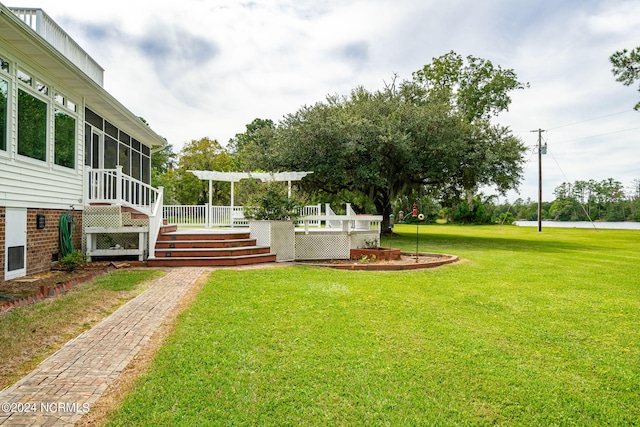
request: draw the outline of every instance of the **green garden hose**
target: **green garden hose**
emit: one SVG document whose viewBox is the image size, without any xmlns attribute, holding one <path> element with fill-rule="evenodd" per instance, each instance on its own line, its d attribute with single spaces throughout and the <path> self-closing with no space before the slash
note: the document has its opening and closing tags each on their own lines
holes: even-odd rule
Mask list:
<svg viewBox="0 0 640 427">
<path fill-rule="evenodd" d="M 59 239 L 61 258 L 66 257 L 65 256 L 74 252 L 72 237 L 72 228 L 73 218 L 71 214 L 64 214 L 60 216 L 59 225 Z"/>
</svg>

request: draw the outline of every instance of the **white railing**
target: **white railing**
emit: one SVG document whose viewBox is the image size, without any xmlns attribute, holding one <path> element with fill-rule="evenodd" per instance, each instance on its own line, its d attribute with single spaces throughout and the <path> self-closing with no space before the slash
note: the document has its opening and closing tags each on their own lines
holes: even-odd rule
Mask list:
<svg viewBox="0 0 640 427">
<path fill-rule="evenodd" d="M 86 172 L 87 176 L 87 184 L 84 189 L 84 196 L 85 204 L 92 203 L 108 203 L 122 205 L 131 207 L 149 216 L 153 215 L 153 210 L 158 201 L 159 191 L 150 185 L 122 173 L 122 166 L 116 166 L 116 169 L 92 169 L 88 167 Z"/>
<path fill-rule="evenodd" d="M 103 86 L 104 69 L 90 56 L 60 27 L 41 9 L 25 8 L 10 8 L 15 15 L 17 16 L 56 49 L 72 62 L 93 80 L 101 86 Z"/>
<path fill-rule="evenodd" d="M 244 207 L 240 206 L 210 206 L 206 205 L 165 205 L 163 211 L 163 216 L 169 224 L 181 226 L 210 227 L 248 227 L 248 221 L 245 217 L 244 212 Z M 317 215 L 321 215 L 321 204 L 311 206 L 304 206 L 302 210 L 302 216 Z M 311 225 L 319 227 L 319 222 L 315 221 Z"/>
<path fill-rule="evenodd" d="M 106 203 L 134 208 L 139 212 L 147 215 L 149 219 L 149 235 L 148 258 L 155 258 L 155 247 L 159 231 L 163 223 L 163 187 L 156 188 L 122 173 L 122 166 L 116 166 L 116 169 L 93 169 L 87 166 L 86 175 L 86 182 L 84 188 L 84 204 L 97 203 Z"/>
<path fill-rule="evenodd" d="M 340 230 L 349 234 L 358 231 L 362 232 L 371 231 L 380 233 L 382 219 L 382 215 L 313 215 L 304 217 L 300 221 L 304 229 L 305 234 L 309 234 L 310 228 L 323 228 L 331 230 Z M 327 227 L 329 222 L 335 225 L 339 223 L 340 227 Z M 319 226 L 311 225 L 319 221 Z"/>
<path fill-rule="evenodd" d="M 184 226 L 198 226 L 203 227 L 207 225 L 207 205 L 165 205 L 163 208 L 163 218 L 166 219 L 169 224 Z"/>
<path fill-rule="evenodd" d="M 341 226 L 341 222 L 339 221 L 326 221 L 326 227 L 331 228 L 340 228 Z M 325 215 L 330 216 L 336 216 L 335 212 L 331 208 L 329 203 L 325 203 Z"/>
<path fill-rule="evenodd" d="M 301 217 L 304 217 L 312 215 L 321 215 L 321 206 L 319 203 L 318 205 L 314 205 L 304 206 L 302 209 Z M 318 221 L 310 221 L 309 225 L 314 227 L 318 227 L 320 226 L 320 222 Z M 296 225 L 302 224 L 302 223 L 299 219 L 296 223 Z"/>
<path fill-rule="evenodd" d="M 248 221 L 244 215 L 244 206 L 210 206 L 206 205 L 168 205 L 163 207 L 163 216 L 169 224 L 190 227 L 233 227 L 237 226 L 244 227 L 248 226 Z M 322 205 L 303 206 L 301 218 L 296 221 L 297 226 L 308 228 L 324 228 L 347 231 L 380 231 L 381 216 L 356 214 L 349 203 L 346 207 L 347 215 L 336 215 L 329 205 L 325 203 L 325 214 L 322 213 Z"/>
</svg>

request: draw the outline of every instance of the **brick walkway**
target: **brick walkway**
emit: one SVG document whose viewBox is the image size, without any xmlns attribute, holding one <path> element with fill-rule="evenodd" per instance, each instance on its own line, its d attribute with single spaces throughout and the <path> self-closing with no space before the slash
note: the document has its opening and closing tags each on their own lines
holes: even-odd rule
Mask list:
<svg viewBox="0 0 640 427">
<path fill-rule="evenodd" d="M 69 342 L 57 352 L 44 361 L 32 372 L 10 387 L 0 392 L 0 426 L 72 426 L 101 396 L 150 339 L 165 318 L 207 268 L 178 268 L 169 272 L 141 294 L 121 307 L 94 327 Z"/>
</svg>

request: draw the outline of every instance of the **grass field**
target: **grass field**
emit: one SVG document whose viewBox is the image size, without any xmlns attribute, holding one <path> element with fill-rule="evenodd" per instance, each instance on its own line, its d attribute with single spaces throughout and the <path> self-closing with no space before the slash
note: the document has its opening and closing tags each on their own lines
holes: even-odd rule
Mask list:
<svg viewBox="0 0 640 427">
<path fill-rule="evenodd" d="M 213 273 L 195 303 L 180 316 L 175 331 L 160 351 L 151 368 L 110 420 L 110 425 L 270 425 L 274 426 L 327 425 L 497 425 L 564 426 L 639 425 L 640 409 L 640 231 L 612 231 L 548 229 L 539 234 L 535 228 L 499 227 L 421 226 L 419 238 L 419 251 L 456 254 L 462 262 L 432 270 L 405 272 L 340 271 L 301 266 L 262 270 L 219 270 Z M 396 226 L 399 237 L 384 238 L 382 244 L 415 251 L 415 226 Z"/>
</svg>

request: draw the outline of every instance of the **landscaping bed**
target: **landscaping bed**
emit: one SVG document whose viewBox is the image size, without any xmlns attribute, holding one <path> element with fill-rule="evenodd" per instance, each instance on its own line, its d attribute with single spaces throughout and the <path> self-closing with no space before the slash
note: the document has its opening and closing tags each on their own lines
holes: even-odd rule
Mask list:
<svg viewBox="0 0 640 427">
<path fill-rule="evenodd" d="M 416 253 L 401 252 L 397 249 L 398 253 L 397 259 L 393 254 L 392 258 L 378 257 L 371 254 L 362 254 L 360 258 L 353 258 L 348 260 L 307 261 L 303 264 L 337 269 L 352 270 L 387 271 L 396 270 L 411 270 L 437 267 L 443 265 L 452 263 L 459 260 L 458 256 L 444 254 L 422 253 L 414 254 Z"/>
<path fill-rule="evenodd" d="M 49 271 L 40 273 L 11 280 L 0 283 L 0 313 L 15 307 L 27 305 L 35 303 L 45 298 L 59 294 L 79 284 L 117 268 L 131 267 L 131 263 L 122 263 L 100 262 L 98 263 L 87 263 L 74 271 L 59 270 L 53 269 Z"/>
</svg>

